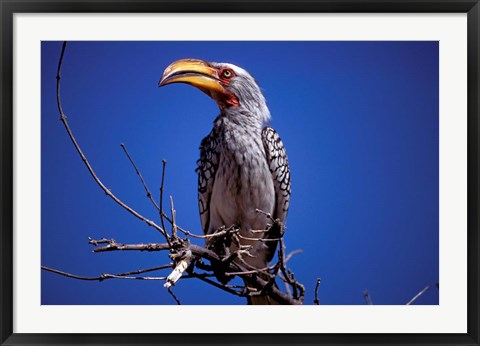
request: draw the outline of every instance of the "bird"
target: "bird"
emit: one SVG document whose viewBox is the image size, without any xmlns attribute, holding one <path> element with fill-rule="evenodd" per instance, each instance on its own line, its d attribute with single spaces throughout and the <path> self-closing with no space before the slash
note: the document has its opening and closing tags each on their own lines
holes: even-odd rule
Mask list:
<svg viewBox="0 0 480 346">
<path fill-rule="evenodd" d="M 291 188 L 289 163 L 284 145 L 278 134 L 269 124 L 271 117 L 265 98 L 255 78 L 243 68 L 230 63 L 207 62 L 199 59 L 182 59 L 173 62 L 165 69 L 159 83 L 159 87 L 175 83 L 185 83 L 195 87 L 215 101 L 219 108 L 220 114 L 215 118 L 211 132 L 200 143 L 200 157 L 197 162 L 198 186 L 198 201 L 201 224 L 205 235 L 210 235 L 223 228 L 233 226 L 238 227 L 241 236 L 238 243 L 230 242 L 216 247 L 207 241 L 207 246 L 213 247 L 218 254 L 223 256 L 245 246 L 249 248 L 248 255 L 242 257 L 241 263 L 246 264 L 248 269 L 264 269 L 274 257 L 280 232 L 267 231 L 274 220 L 279 220 L 283 233 L 290 202 Z M 247 297 L 247 303 L 255 305 L 274 305 L 280 303 L 266 294 Z M 258 238 L 273 240 L 259 241 Z M 248 287 L 248 279 L 244 279 Z"/>
</svg>

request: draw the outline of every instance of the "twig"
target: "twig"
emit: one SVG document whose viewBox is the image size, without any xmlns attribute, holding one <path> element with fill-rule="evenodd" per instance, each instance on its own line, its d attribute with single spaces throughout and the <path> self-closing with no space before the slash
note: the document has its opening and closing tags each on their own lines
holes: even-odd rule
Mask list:
<svg viewBox="0 0 480 346">
<path fill-rule="evenodd" d="M 57 101 L 58 109 L 60 114 L 60 118 L 74 146 L 88 170 L 94 180 L 97 184 L 105 193 L 105 194 L 111 198 L 119 205 L 127 211 L 139 219 L 143 221 L 160 232 L 166 237 L 168 237 L 164 229 L 157 225 L 152 221 L 148 219 L 124 203 L 109 190 L 101 181 L 98 177 L 84 154 L 74 136 L 72 132 L 68 123 L 66 115 L 63 112 L 60 95 L 61 68 L 63 60 L 66 43 L 65 41 L 62 48 L 61 55 L 59 61 L 57 73 Z"/>
<path fill-rule="evenodd" d="M 315 297 L 314 302 L 314 304 L 319 305 L 320 302 L 318 296 L 318 290 L 321 282 L 321 278 L 318 278 L 316 282 L 316 284 L 314 292 Z"/>
<path fill-rule="evenodd" d="M 157 210 L 157 211 L 161 211 L 159 207 L 153 198 L 151 193 L 141 173 L 133 160 L 130 155 L 126 147 L 122 142 L 120 145 L 122 148 L 128 159 L 132 165 L 144 188 L 147 195 L 147 197 L 152 203 Z"/>
<path fill-rule="evenodd" d="M 177 233 L 176 216 L 176 210 L 174 209 L 174 205 L 173 198 L 174 197 L 170 196 L 171 215 L 172 225 L 172 237 L 173 239 L 177 239 Z"/>
<path fill-rule="evenodd" d="M 279 238 L 252 238 L 243 236 L 240 234 L 238 234 L 238 236 L 240 239 L 253 241 L 266 242 L 274 241 L 278 241 L 281 239 Z"/>
<path fill-rule="evenodd" d="M 293 299 L 298 299 L 303 300 L 304 295 L 305 293 L 305 289 L 303 285 L 297 282 L 294 278 L 293 273 L 287 270 L 286 266 L 285 255 L 284 256 L 285 250 L 285 245 L 282 237 L 279 242 L 278 258 L 280 265 L 280 269 L 284 277 L 293 290 Z"/>
<path fill-rule="evenodd" d="M 298 249 L 296 250 L 295 250 L 291 252 L 286 256 L 284 260 L 284 264 L 286 264 L 294 255 L 298 254 L 302 254 L 303 252 L 302 250 Z"/>
<path fill-rule="evenodd" d="M 152 194 L 147 185 L 140 171 L 131 157 L 124 144 L 122 142 L 121 146 L 127 157 L 131 163 L 134 168 L 137 175 L 141 181 L 142 184 L 146 192 L 147 196 L 147 197 L 152 203 L 159 213 L 161 216 L 163 212 L 163 211 L 157 204 L 154 199 L 153 200 Z M 168 236 L 165 237 L 167 242 L 171 247 L 171 243 L 170 240 Z M 162 228 L 165 230 L 164 224 L 163 222 L 163 218 L 161 217 L 162 224 Z"/>
<path fill-rule="evenodd" d="M 167 282 L 164 285 L 164 287 L 169 288 L 173 285 L 177 284 L 176 283 L 182 276 L 185 271 L 189 266 L 193 258 L 192 253 L 190 250 L 186 250 L 184 254 L 181 258 L 177 263 L 176 266 L 172 272 L 167 278 Z"/>
<path fill-rule="evenodd" d="M 275 221 L 271 215 L 271 214 L 261 210 L 258 209 L 254 210 L 258 213 L 260 213 L 264 215 L 268 218 L 273 222 L 275 222 Z"/>
<path fill-rule="evenodd" d="M 90 237 L 88 237 L 89 244 L 96 246 L 98 246 L 100 244 L 110 244 L 115 243 L 115 240 L 113 239 L 101 238 L 103 239 L 96 240 Z"/>
<path fill-rule="evenodd" d="M 141 251 L 155 251 L 170 250 L 168 244 L 164 243 L 135 244 L 125 244 L 117 243 L 113 240 L 109 240 L 107 246 L 99 247 L 95 248 L 93 252 L 114 251 L 132 250 Z M 221 261 L 220 257 L 214 252 L 204 247 L 192 244 L 188 244 L 186 249 L 190 250 L 195 258 L 204 258 L 210 261 L 216 263 Z M 91 244 L 99 241 L 91 240 Z"/>
<path fill-rule="evenodd" d="M 373 305 L 373 303 L 370 295 L 368 290 L 364 290 L 363 295 L 365 300 L 367 304 L 368 305 Z"/>
<path fill-rule="evenodd" d="M 411 305 L 414 302 L 431 287 L 429 286 L 427 286 L 424 288 L 418 293 L 409 301 L 405 304 L 407 305 Z"/>
<path fill-rule="evenodd" d="M 61 53 L 57 69 L 57 75 L 56 77 L 57 81 L 56 85 L 57 97 L 57 105 L 59 113 L 61 116 L 65 116 L 64 115 L 61 102 L 60 93 L 60 88 L 61 72 L 61 68 L 64 55 L 67 43 L 68 42 L 64 41 L 62 47 Z"/>
<path fill-rule="evenodd" d="M 164 186 L 165 178 L 166 164 L 167 162 L 164 158 L 162 161 L 162 172 L 161 177 L 162 175 L 161 182 L 160 190 L 159 205 L 160 205 L 159 209 L 160 218 L 162 227 L 165 231 L 166 227 L 165 229 L 164 217 L 166 216 L 163 210 L 163 200 Z"/>
<path fill-rule="evenodd" d="M 195 273 L 194 273 L 189 274 L 193 277 L 197 278 L 213 286 L 223 290 L 229 293 L 242 297 L 244 297 L 248 296 L 245 292 L 240 292 L 225 285 L 220 284 L 214 281 L 209 279 L 201 274 Z"/>
<path fill-rule="evenodd" d="M 109 245 L 101 247 L 96 247 L 92 252 L 97 252 L 120 251 L 157 251 L 170 250 L 171 246 L 166 243 L 159 243 L 137 244 L 128 244 L 110 243 Z"/>
<path fill-rule="evenodd" d="M 195 238 L 202 239 L 206 239 L 218 237 L 226 235 L 230 232 L 232 227 L 228 229 L 225 229 L 224 227 L 219 231 L 210 234 L 200 235 L 194 234 L 188 231 L 183 229 L 177 225 L 177 229 L 186 235 Z"/>
<path fill-rule="evenodd" d="M 270 276 L 271 275 L 268 271 L 277 268 L 274 266 L 270 266 L 272 267 L 267 267 L 259 269 L 251 270 L 247 271 L 233 272 L 226 272 L 225 275 L 228 276 L 240 276 L 245 275 L 258 274 L 262 273 Z"/>
<path fill-rule="evenodd" d="M 173 297 L 177 304 L 177 305 L 181 305 L 181 302 L 180 301 L 175 295 L 171 289 L 171 287 L 168 287 L 168 291 L 172 297 Z"/>
<path fill-rule="evenodd" d="M 107 279 L 118 278 L 122 278 L 127 277 L 131 275 L 136 275 L 144 273 L 149 272 L 170 268 L 174 265 L 172 264 L 163 265 L 151 268 L 133 271 L 123 273 L 115 274 L 102 274 L 101 276 L 93 277 L 88 277 L 76 275 L 55 269 L 45 266 L 41 266 L 41 269 L 47 271 L 55 273 L 64 276 L 80 280 L 93 281 L 102 281 Z M 135 277 L 135 279 L 143 279 L 148 280 L 148 278 L 142 277 Z M 167 278 L 163 278 L 164 281 Z"/>
</svg>

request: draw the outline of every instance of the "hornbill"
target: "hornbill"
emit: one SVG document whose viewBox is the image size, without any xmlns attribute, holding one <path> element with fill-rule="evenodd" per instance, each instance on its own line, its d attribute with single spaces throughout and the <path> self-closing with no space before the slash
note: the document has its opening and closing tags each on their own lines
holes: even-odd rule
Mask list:
<svg viewBox="0 0 480 346">
<path fill-rule="evenodd" d="M 201 142 L 197 169 L 198 177 L 198 199 L 201 222 L 205 234 L 211 234 L 222 228 L 234 225 L 239 228 L 241 237 L 239 243 L 231 242 L 220 246 L 207 240 L 207 244 L 220 255 L 238 250 L 239 245 L 246 245 L 251 247 L 249 254 L 236 262 L 247 266 L 246 270 L 265 268 L 272 259 L 277 245 L 277 241 L 258 241 L 251 238 L 278 238 L 283 231 L 271 232 L 251 232 L 257 230 L 267 230 L 272 222 L 265 213 L 259 213 L 258 210 L 268 213 L 284 225 L 286 220 L 290 197 L 290 172 L 285 148 L 279 136 L 273 128 L 265 125 L 270 119 L 270 113 L 263 95 L 255 79 L 245 70 L 232 64 L 209 62 L 193 59 L 183 59 L 174 62 L 166 68 L 159 82 L 159 86 L 175 83 L 186 83 L 194 86 L 211 97 L 218 105 L 220 113 L 214 121 L 212 130 Z M 266 294 L 248 297 L 249 304 L 278 304 L 275 300 Z M 248 278 L 243 277 L 248 287 Z"/>
</svg>

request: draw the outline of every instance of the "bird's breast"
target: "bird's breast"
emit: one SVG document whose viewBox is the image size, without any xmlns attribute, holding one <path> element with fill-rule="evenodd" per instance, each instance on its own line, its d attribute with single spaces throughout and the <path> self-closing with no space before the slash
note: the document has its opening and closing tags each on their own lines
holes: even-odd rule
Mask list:
<svg viewBox="0 0 480 346">
<path fill-rule="evenodd" d="M 272 214 L 275 201 L 274 189 L 272 176 L 266 161 L 264 149 L 260 136 L 258 139 L 246 136 L 235 137 L 230 136 L 220 145 L 220 158 L 211 200 L 211 221 L 215 220 L 228 227 L 234 224 L 239 225 L 243 230 L 264 229 L 266 225 L 265 216 L 256 212 L 256 208 Z M 212 227 L 219 226 L 212 223 Z"/>
</svg>

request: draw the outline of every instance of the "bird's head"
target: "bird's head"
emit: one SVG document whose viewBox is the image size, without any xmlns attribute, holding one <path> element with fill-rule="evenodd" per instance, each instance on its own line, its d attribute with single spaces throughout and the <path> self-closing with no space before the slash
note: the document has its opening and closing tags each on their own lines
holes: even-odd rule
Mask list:
<svg viewBox="0 0 480 346">
<path fill-rule="evenodd" d="M 230 113 L 236 113 L 239 109 L 245 110 L 254 116 L 262 123 L 267 122 L 270 118 L 270 114 L 266 104 L 265 99 L 258 85 L 255 80 L 248 72 L 241 68 L 232 64 L 225 63 L 207 62 L 195 59 L 184 59 L 173 62 L 166 68 L 159 82 L 159 87 L 173 83 L 186 83 L 194 86 L 211 97 L 218 105 L 222 112 Z"/>
</svg>

